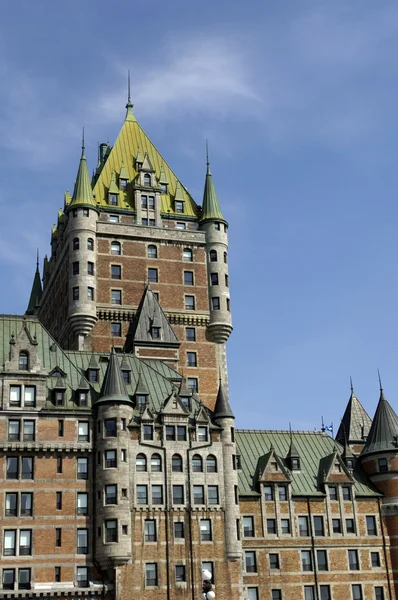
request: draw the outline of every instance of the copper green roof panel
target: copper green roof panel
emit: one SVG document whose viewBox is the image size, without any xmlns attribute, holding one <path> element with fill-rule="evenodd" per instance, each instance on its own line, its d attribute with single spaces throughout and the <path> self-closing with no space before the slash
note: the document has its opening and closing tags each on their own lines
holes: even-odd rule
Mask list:
<svg viewBox="0 0 398 600">
<path fill-rule="evenodd" d="M 379 402 L 376 410 L 366 443 L 361 453 L 361 456 L 374 453 L 392 451 L 397 452 L 398 446 L 398 417 L 389 403 L 384 396 L 383 390 L 381 390 Z"/>
<path fill-rule="evenodd" d="M 218 199 L 215 189 L 210 170 L 209 162 L 207 168 L 205 185 L 203 199 L 201 221 L 212 219 L 225 221 L 224 217 L 223 217 Z"/>
<path fill-rule="evenodd" d="M 352 390 L 351 395 L 338 430 L 336 436 L 336 440 L 344 446 L 346 439 L 348 443 L 363 443 L 369 433 L 372 423 L 373 422 Z"/>
<path fill-rule="evenodd" d="M 90 178 L 88 170 L 86 158 L 84 154 L 84 144 L 82 148 L 82 153 L 80 161 L 72 199 L 69 206 L 84 205 L 90 205 L 95 206 L 91 185 Z"/>
</svg>

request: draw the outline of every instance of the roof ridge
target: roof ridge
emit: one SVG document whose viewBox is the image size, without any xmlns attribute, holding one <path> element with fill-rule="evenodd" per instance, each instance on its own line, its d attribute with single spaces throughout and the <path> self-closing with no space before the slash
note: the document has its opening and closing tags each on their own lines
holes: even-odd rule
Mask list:
<svg viewBox="0 0 398 600">
<path fill-rule="evenodd" d="M 261 429 L 241 429 L 237 428 L 234 432 L 239 432 L 262 433 L 285 433 L 290 435 L 290 430 L 283 430 Z M 326 438 L 330 438 L 334 442 L 332 438 L 321 431 L 294 430 L 291 430 L 291 433 L 297 433 L 311 435 L 320 435 Z"/>
</svg>

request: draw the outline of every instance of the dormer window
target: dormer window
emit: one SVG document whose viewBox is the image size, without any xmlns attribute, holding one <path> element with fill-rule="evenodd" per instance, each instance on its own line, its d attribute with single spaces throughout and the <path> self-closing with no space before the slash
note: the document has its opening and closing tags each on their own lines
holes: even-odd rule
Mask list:
<svg viewBox="0 0 398 600">
<path fill-rule="evenodd" d="M 161 331 L 160 327 L 152 327 L 151 330 L 151 334 L 153 339 L 160 339 L 161 337 Z"/>
<path fill-rule="evenodd" d="M 160 186 L 161 190 L 161 194 L 167 194 L 168 192 L 168 184 L 166 183 L 161 183 Z"/>
<path fill-rule="evenodd" d="M 144 186 L 149 187 L 151 186 L 151 178 L 150 174 L 146 173 L 145 173 L 143 177 L 143 180 Z"/>
<path fill-rule="evenodd" d="M 137 406 L 140 410 L 144 410 L 146 406 L 146 395 L 141 394 L 136 396 L 136 404 Z"/>
<path fill-rule="evenodd" d="M 122 373 L 123 379 L 126 384 L 130 384 L 131 380 L 130 370 L 122 370 Z"/>
<path fill-rule="evenodd" d="M 122 178 L 120 179 L 119 180 L 119 186 L 121 190 L 125 190 L 127 189 L 128 181 L 127 179 Z"/>
<path fill-rule="evenodd" d="M 298 458 L 292 458 L 291 461 L 291 469 L 294 470 L 300 470 L 300 459 Z"/>
<path fill-rule="evenodd" d="M 88 393 L 85 391 L 80 391 L 78 394 L 78 405 L 81 407 L 87 407 L 88 403 Z"/>
<path fill-rule="evenodd" d="M 56 390 L 55 393 L 55 406 L 60 407 L 64 406 L 65 397 L 65 393 L 64 390 Z"/>
<path fill-rule="evenodd" d="M 29 356 L 28 352 L 22 350 L 19 354 L 19 359 L 18 366 L 19 370 L 26 370 L 26 372 L 29 368 Z"/>
<path fill-rule="evenodd" d="M 185 408 L 190 409 L 190 401 L 189 397 L 180 397 L 181 402 Z"/>
<path fill-rule="evenodd" d="M 200 442 L 204 442 L 208 441 L 208 428 L 205 426 L 199 426 L 197 429 L 197 441 Z"/>
<path fill-rule="evenodd" d="M 109 193 L 108 196 L 108 204 L 111 206 L 117 206 L 118 204 L 118 195 L 114 193 Z"/>
<path fill-rule="evenodd" d="M 136 161 L 136 170 L 139 171 L 142 169 L 142 165 L 143 163 L 139 161 Z"/>
<path fill-rule="evenodd" d="M 175 201 L 175 212 L 178 213 L 184 213 L 184 202 L 182 201 Z"/>
<path fill-rule="evenodd" d="M 97 369 L 89 369 L 88 372 L 88 380 L 93 383 L 95 383 L 99 381 L 99 370 Z"/>
<path fill-rule="evenodd" d="M 334 464 L 334 468 L 337 472 L 341 472 L 341 464 L 339 462 L 335 462 Z"/>
<path fill-rule="evenodd" d="M 353 470 L 354 468 L 354 459 L 352 458 L 347 458 L 346 461 L 346 465 L 348 469 Z"/>
</svg>

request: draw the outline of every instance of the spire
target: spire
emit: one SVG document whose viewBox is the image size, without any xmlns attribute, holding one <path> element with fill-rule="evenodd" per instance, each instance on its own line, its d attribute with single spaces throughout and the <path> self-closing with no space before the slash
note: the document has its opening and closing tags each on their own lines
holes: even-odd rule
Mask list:
<svg viewBox="0 0 398 600">
<path fill-rule="evenodd" d="M 293 438 L 291 427 L 291 425 L 289 422 L 290 442 L 289 448 L 287 456 L 288 459 L 295 458 L 300 458 L 299 452 L 298 451 L 294 443 Z"/>
<path fill-rule="evenodd" d="M 130 77 L 130 70 L 128 70 L 128 98 L 126 106 L 126 115 L 125 120 L 135 122 L 136 120 L 133 110 L 133 105 L 131 101 Z"/>
<path fill-rule="evenodd" d="M 380 374 L 379 373 L 380 395 L 378 404 L 369 433 L 366 443 L 362 451 L 361 456 L 368 454 L 379 452 L 393 451 L 397 452 L 398 428 L 398 416 L 385 398 L 381 382 Z"/>
<path fill-rule="evenodd" d="M 216 419 L 228 417 L 229 418 L 234 418 L 229 402 L 224 390 L 222 382 L 220 377 L 219 383 L 219 387 L 215 407 L 213 413 L 213 418 Z"/>
<path fill-rule="evenodd" d="M 25 315 L 31 315 L 36 314 L 37 310 L 39 306 L 42 293 L 42 288 L 39 267 L 39 252 L 37 248 L 36 272 L 35 273 L 32 288 L 28 306 Z"/>
<path fill-rule="evenodd" d="M 147 389 L 143 380 L 141 371 L 140 369 L 138 376 L 137 385 L 135 391 L 135 395 L 149 395 L 149 393 Z"/>
<path fill-rule="evenodd" d="M 352 379 L 350 376 L 350 386 L 351 394 L 345 411 L 335 438 L 341 445 L 350 444 L 363 444 L 370 430 L 372 423 L 371 419 L 356 396 L 353 387 Z"/>
<path fill-rule="evenodd" d="M 206 140 L 206 163 L 207 167 L 206 172 L 206 176 L 203 199 L 202 212 L 201 221 L 212 219 L 225 221 L 225 220 L 222 214 L 220 206 L 214 186 L 210 169 L 210 165 L 208 151 L 208 144 Z"/>
<path fill-rule="evenodd" d="M 72 198 L 70 206 L 83 205 L 88 205 L 95 206 L 88 170 L 86 158 L 84 153 L 85 149 L 84 134 L 84 129 L 83 127 L 82 144 L 82 152 Z"/>
<path fill-rule="evenodd" d="M 111 353 L 107 369 L 105 375 L 100 397 L 96 403 L 117 402 L 131 403 L 121 371 L 119 364 L 118 357 L 113 346 Z"/>
</svg>

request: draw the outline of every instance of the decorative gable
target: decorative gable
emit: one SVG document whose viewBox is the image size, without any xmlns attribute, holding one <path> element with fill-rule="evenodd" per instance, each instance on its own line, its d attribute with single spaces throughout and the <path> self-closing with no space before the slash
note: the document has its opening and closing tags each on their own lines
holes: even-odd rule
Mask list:
<svg viewBox="0 0 398 600">
<path fill-rule="evenodd" d="M 202 403 L 195 417 L 197 423 L 203 423 L 208 424 L 210 421 L 209 416 L 203 404 Z"/>
<path fill-rule="evenodd" d="M 320 460 L 320 478 L 323 483 L 353 483 L 354 480 L 350 472 L 347 468 L 340 454 L 336 449 L 332 454 Z"/>
<path fill-rule="evenodd" d="M 272 446 L 270 450 L 265 456 L 259 458 L 258 467 L 258 480 L 261 482 L 291 482 L 291 476 L 289 471 L 284 464 L 283 459 L 276 454 L 274 449 Z"/>
<path fill-rule="evenodd" d="M 13 333 L 9 342 L 10 348 L 9 360 L 5 362 L 4 367 L 5 371 L 17 371 L 34 372 L 36 373 L 41 371 L 41 366 L 38 354 L 38 343 L 36 338 L 36 334 L 32 334 L 26 323 L 24 323 L 21 330 L 16 337 Z"/>
</svg>

